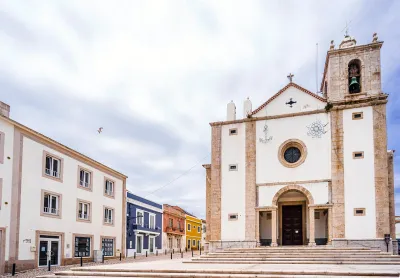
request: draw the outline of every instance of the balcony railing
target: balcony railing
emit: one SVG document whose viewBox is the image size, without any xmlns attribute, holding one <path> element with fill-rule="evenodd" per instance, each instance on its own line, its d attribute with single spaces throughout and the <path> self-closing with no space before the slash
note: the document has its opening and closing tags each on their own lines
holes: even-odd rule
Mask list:
<svg viewBox="0 0 400 278">
<path fill-rule="evenodd" d="M 184 230 L 181 226 L 180 228 L 178 227 L 167 226 L 165 229 L 165 232 L 169 232 L 182 233 L 184 232 Z"/>
<path fill-rule="evenodd" d="M 84 220 L 88 220 L 89 219 L 89 215 L 86 213 L 79 213 L 79 219 Z"/>
<path fill-rule="evenodd" d="M 58 209 L 46 207 L 44 207 L 43 210 L 43 212 L 47 214 L 58 215 Z"/>
<path fill-rule="evenodd" d="M 156 232 L 160 233 L 161 232 L 161 228 L 153 225 L 146 224 L 140 225 L 142 224 L 133 224 L 133 230 L 142 230 L 152 232 Z"/>
<path fill-rule="evenodd" d="M 45 170 L 45 174 L 51 176 L 58 178 L 60 177 L 59 174 L 59 172 L 57 171 L 53 171 L 47 168 Z"/>
<path fill-rule="evenodd" d="M 89 183 L 84 181 L 80 180 L 80 186 L 87 188 L 89 187 Z"/>
</svg>

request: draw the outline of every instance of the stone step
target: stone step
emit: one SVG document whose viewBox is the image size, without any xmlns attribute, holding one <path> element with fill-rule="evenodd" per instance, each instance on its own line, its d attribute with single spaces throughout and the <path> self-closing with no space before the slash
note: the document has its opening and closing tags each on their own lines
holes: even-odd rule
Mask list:
<svg viewBox="0 0 400 278">
<path fill-rule="evenodd" d="M 145 276 L 140 273 L 135 274 L 127 276 L 123 273 L 119 276 L 103 276 L 105 275 L 97 276 L 84 276 L 66 275 L 61 277 L 66 278 L 93 278 L 97 277 L 98 278 L 102 277 L 115 278 L 127 277 L 146 278 L 151 277 L 158 278 L 322 278 L 333 277 L 328 274 L 328 276 L 324 275 L 281 275 L 283 274 L 275 275 L 270 275 L 266 274 L 266 275 L 255 274 L 251 275 L 247 274 L 192 274 L 188 273 L 182 274 L 177 273 L 163 274 L 153 274 L 149 276 Z M 351 278 L 370 278 L 370 275 L 366 276 L 360 275 L 350 275 L 352 276 L 347 275 L 346 277 Z M 37 276 L 37 278 L 55 278 L 55 276 L 47 275 Z M 383 278 L 393 277 L 397 277 L 399 276 L 383 275 L 377 276 Z M 339 277 L 344 277 L 343 275 Z"/>
<path fill-rule="evenodd" d="M 237 257 L 229 256 L 225 257 L 211 256 L 201 256 L 200 258 L 204 259 L 215 260 L 231 260 L 229 259 L 236 260 L 264 260 L 262 259 L 269 260 L 355 260 L 353 261 L 362 260 L 367 260 L 371 261 L 375 260 L 380 261 L 384 260 L 391 261 L 400 261 L 400 258 L 396 256 L 390 257 L 364 257 L 360 256 L 356 257 L 338 256 L 314 256 L 310 257 L 296 256 L 255 256 Z"/>
<path fill-rule="evenodd" d="M 362 258 L 369 257 L 400 257 L 389 254 L 385 253 L 369 254 L 346 254 L 336 253 L 332 254 L 310 253 L 305 254 L 297 253 L 211 253 L 202 256 L 215 257 L 254 257 L 309 257 L 323 256 L 330 257 L 364 257 Z"/>
<path fill-rule="evenodd" d="M 295 260 L 300 261 L 316 261 L 314 260 L 323 261 L 378 261 L 387 261 L 400 262 L 400 257 L 396 256 L 390 257 L 380 257 L 364 258 L 360 257 L 356 258 L 342 257 L 322 257 L 306 258 L 300 257 L 290 258 L 270 257 L 272 258 L 258 257 L 239 258 L 229 257 L 223 257 L 221 258 L 217 257 L 213 257 L 203 256 L 205 257 L 195 258 L 191 260 L 215 261 L 237 260 L 246 261 L 260 260 L 261 261 L 276 261 L 280 260 L 285 261 L 291 261 Z"/>
<path fill-rule="evenodd" d="M 294 250 L 283 249 L 279 250 L 279 249 L 260 248 L 258 249 L 251 250 L 237 249 L 233 250 L 229 249 L 222 250 L 214 253 L 291 253 L 295 252 L 300 253 L 380 253 L 383 251 L 377 249 L 373 250 L 374 249 L 368 250 L 340 250 L 334 249 L 330 250 L 326 249 L 303 249 L 305 250 L 299 249 L 292 249 Z"/>
<path fill-rule="evenodd" d="M 214 270 L 210 269 L 188 270 L 175 270 L 171 269 L 165 270 L 138 270 L 130 269 L 126 270 L 112 269 L 95 269 L 95 268 L 90 271 L 80 270 L 56 272 L 54 276 L 49 275 L 37 276 L 43 278 L 54 277 L 103 277 L 205 277 L 219 277 L 223 278 L 228 277 L 235 277 L 239 278 L 246 277 L 308 277 L 325 277 L 329 276 L 344 277 L 399 277 L 398 272 L 388 271 L 383 272 L 347 271 L 321 271 L 315 270 L 309 271 L 305 270 L 301 271 L 279 270 L 278 271 L 260 270 L 224 270 L 218 269 Z"/>
<path fill-rule="evenodd" d="M 291 250 L 295 249 L 304 250 L 344 250 L 342 251 L 351 250 L 374 250 L 373 248 L 361 247 L 343 247 L 341 248 L 329 246 L 315 246 L 311 247 L 307 246 L 292 246 L 276 247 L 264 246 L 266 247 L 246 248 L 227 248 L 223 250 L 252 250 L 250 251 L 257 250 L 261 250 L 265 249 L 274 250 Z"/>
<path fill-rule="evenodd" d="M 373 261 L 369 260 L 359 261 L 349 261 L 339 260 L 335 261 L 331 260 L 330 261 L 316 260 L 315 261 L 309 260 L 304 261 L 296 260 L 289 261 L 275 260 L 277 261 L 269 260 L 271 261 L 263 260 L 247 260 L 249 261 L 241 260 L 209 260 L 198 259 L 190 261 L 185 261 L 182 263 L 189 263 L 212 264 L 360 264 L 383 265 L 400 265 L 400 261 Z"/>
</svg>

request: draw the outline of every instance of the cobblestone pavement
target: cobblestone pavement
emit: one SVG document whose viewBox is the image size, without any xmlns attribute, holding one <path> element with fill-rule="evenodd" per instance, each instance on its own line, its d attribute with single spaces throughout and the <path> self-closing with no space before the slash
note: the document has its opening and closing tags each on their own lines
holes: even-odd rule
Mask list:
<svg viewBox="0 0 400 278">
<path fill-rule="evenodd" d="M 152 255 L 147 257 L 143 256 L 145 255 L 137 256 L 135 260 L 132 256 L 121 261 L 119 259 L 107 260 L 103 263 L 86 263 L 82 266 L 87 266 L 106 265 L 126 263 L 151 261 L 170 260 L 172 255 L 168 252 L 167 255 L 163 254 L 159 254 L 158 256 Z M 77 265 L 59 266 L 52 266 L 50 271 L 48 271 L 47 267 L 30 270 L 18 273 L 13 277 L 28 278 L 34 278 L 40 275 L 47 275 L 51 274 L 55 272 L 68 270 L 75 267 L 79 267 L 81 265 Z M 191 252 L 183 252 L 183 258 L 189 259 L 192 255 Z M 181 254 L 176 252 L 173 256 L 173 260 L 181 258 Z M 1 276 L 2 277 L 12 277 L 11 273 L 8 273 Z M 200 252 L 196 251 L 198 252 L 194 252 L 194 257 L 198 257 Z"/>
</svg>

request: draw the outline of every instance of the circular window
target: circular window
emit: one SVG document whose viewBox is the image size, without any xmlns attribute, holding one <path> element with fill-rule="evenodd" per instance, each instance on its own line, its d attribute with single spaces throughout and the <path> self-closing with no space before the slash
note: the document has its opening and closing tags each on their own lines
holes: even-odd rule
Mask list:
<svg viewBox="0 0 400 278">
<path fill-rule="evenodd" d="M 295 147 L 289 147 L 284 153 L 284 159 L 289 163 L 293 163 L 297 162 L 300 158 L 301 157 L 301 153 L 299 149 Z"/>
<path fill-rule="evenodd" d="M 305 145 L 302 141 L 295 139 L 291 139 L 286 141 L 280 146 L 278 154 L 278 157 L 282 165 L 286 167 L 292 168 L 301 165 L 304 161 L 307 155 L 307 149 Z"/>
</svg>

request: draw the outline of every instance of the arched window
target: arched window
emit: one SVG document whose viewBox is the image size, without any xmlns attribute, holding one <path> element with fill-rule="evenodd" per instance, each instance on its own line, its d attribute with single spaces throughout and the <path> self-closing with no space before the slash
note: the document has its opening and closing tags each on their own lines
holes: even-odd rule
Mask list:
<svg viewBox="0 0 400 278">
<path fill-rule="evenodd" d="M 348 66 L 348 86 L 349 92 L 350 94 L 359 93 L 361 92 L 361 64 L 360 60 L 356 59 L 351 61 L 350 62 Z"/>
</svg>

